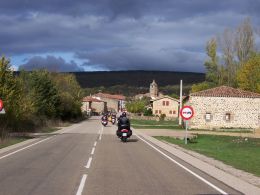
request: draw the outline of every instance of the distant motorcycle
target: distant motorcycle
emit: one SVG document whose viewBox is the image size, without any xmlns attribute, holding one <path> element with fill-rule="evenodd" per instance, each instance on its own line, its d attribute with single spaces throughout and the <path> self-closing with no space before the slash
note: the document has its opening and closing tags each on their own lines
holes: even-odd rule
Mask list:
<svg viewBox="0 0 260 195">
<path fill-rule="evenodd" d="M 106 126 L 108 123 L 108 121 L 106 120 L 102 120 L 101 122 L 103 126 Z"/>
<path fill-rule="evenodd" d="M 116 121 L 116 118 L 112 118 L 111 121 L 112 124 L 114 125 Z"/>
</svg>

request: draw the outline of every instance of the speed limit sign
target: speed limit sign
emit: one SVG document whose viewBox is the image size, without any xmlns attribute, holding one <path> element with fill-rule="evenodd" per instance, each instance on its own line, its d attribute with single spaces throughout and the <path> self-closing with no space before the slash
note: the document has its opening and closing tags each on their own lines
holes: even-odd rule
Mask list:
<svg viewBox="0 0 260 195">
<path fill-rule="evenodd" d="M 180 113 L 181 117 L 185 120 L 189 120 L 193 117 L 194 113 L 194 111 L 192 107 L 190 106 L 185 106 L 181 109 Z"/>
</svg>

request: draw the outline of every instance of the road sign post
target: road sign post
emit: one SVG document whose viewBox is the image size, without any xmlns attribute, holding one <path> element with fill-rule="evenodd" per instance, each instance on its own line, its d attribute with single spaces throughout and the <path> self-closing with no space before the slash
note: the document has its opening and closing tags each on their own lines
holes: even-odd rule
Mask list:
<svg viewBox="0 0 260 195">
<path fill-rule="evenodd" d="M 187 144 L 187 139 L 188 131 L 187 133 L 188 127 L 188 121 L 192 118 L 194 114 L 194 110 L 193 109 L 191 106 L 185 106 L 180 110 L 180 114 L 183 120 L 185 120 L 185 144 Z"/>
</svg>

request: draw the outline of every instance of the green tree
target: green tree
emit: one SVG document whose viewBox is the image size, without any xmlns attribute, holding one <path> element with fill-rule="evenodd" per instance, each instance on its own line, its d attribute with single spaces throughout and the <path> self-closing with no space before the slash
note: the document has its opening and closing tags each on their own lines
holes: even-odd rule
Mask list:
<svg viewBox="0 0 260 195">
<path fill-rule="evenodd" d="M 8 133 L 8 131 L 10 131 L 18 127 L 19 125 L 18 126 L 19 121 L 23 119 L 23 114 L 26 108 L 24 106 L 23 108 L 24 103 L 23 101 L 22 86 L 18 79 L 14 76 L 13 71 L 12 72 L 10 61 L 4 57 L 3 56 L 0 60 L 0 98 L 3 100 L 6 113 L 5 115 L 0 115 L 1 131 L 1 138 L 4 138 Z"/>
<path fill-rule="evenodd" d="M 219 81 L 218 63 L 217 48 L 217 42 L 215 38 L 212 38 L 212 39 L 208 41 L 206 48 L 207 56 L 208 54 L 209 58 L 204 64 L 206 69 L 206 80 L 207 82 L 211 82 L 217 85 Z"/>
<path fill-rule="evenodd" d="M 204 90 L 214 87 L 214 84 L 213 83 L 205 82 L 207 81 L 200 83 L 192 85 L 191 93 L 192 92 L 193 93 Z"/>
<path fill-rule="evenodd" d="M 134 113 L 142 113 L 144 110 L 147 104 L 148 103 L 144 100 L 133 100 L 135 101 L 128 102 L 126 103 L 126 107 L 129 112 Z"/>
<path fill-rule="evenodd" d="M 257 54 L 249 59 L 242 67 L 239 71 L 237 76 L 238 84 L 241 89 L 248 90 L 254 92 L 260 93 L 260 54 Z"/>
<path fill-rule="evenodd" d="M 60 104 L 58 109 L 59 111 L 59 115 L 63 120 L 67 120 L 74 119 L 81 116 L 82 115 L 81 111 L 81 107 L 83 95 L 83 91 L 79 84 L 78 83 L 74 75 L 70 74 L 58 74 L 56 73 L 52 75 L 53 77 L 53 81 L 58 91 L 58 93 L 60 100 Z"/>
<path fill-rule="evenodd" d="M 30 85 L 32 91 L 30 92 L 31 98 L 33 101 L 36 110 L 36 114 L 40 116 L 45 116 L 48 118 L 54 118 L 58 116 L 58 107 L 60 104 L 60 100 L 59 98 L 57 89 L 51 77 L 51 75 L 48 71 L 44 70 L 38 70 L 32 72 L 29 77 L 30 79 L 29 85 Z"/>
</svg>

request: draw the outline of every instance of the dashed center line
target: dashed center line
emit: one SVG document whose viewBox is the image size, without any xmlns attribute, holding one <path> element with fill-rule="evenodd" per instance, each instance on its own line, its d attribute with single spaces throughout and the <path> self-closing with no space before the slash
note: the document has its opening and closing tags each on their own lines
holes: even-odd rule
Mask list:
<svg viewBox="0 0 260 195">
<path fill-rule="evenodd" d="M 91 153 L 91 155 L 93 155 L 95 151 L 95 147 L 93 147 Z"/>
<path fill-rule="evenodd" d="M 102 129 L 100 133 L 99 140 L 103 139 L 102 138 L 103 131 L 104 127 L 102 125 Z"/>
<path fill-rule="evenodd" d="M 92 159 L 92 157 L 90 157 L 88 161 L 86 166 L 84 167 L 88 169 L 89 169 L 91 165 Z"/>
<path fill-rule="evenodd" d="M 76 194 L 77 195 L 81 195 L 83 191 L 84 186 L 87 178 L 87 174 L 84 174 L 82 177 L 78 190 Z"/>
<path fill-rule="evenodd" d="M 97 141 L 95 141 L 94 146 L 95 148 L 97 144 Z"/>
</svg>

